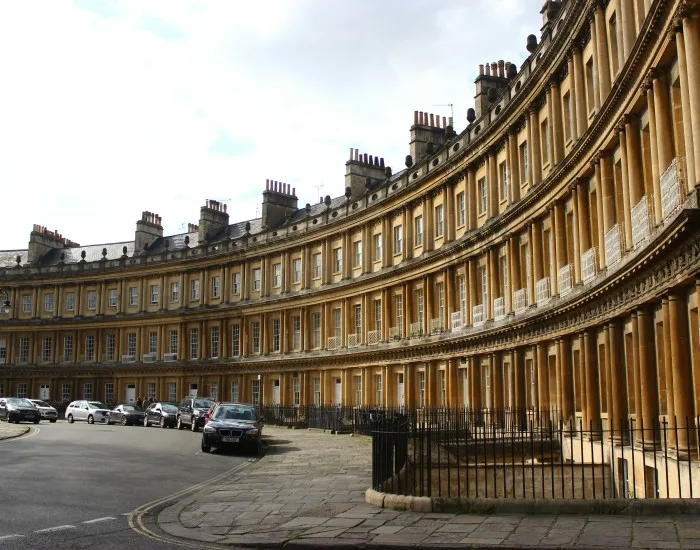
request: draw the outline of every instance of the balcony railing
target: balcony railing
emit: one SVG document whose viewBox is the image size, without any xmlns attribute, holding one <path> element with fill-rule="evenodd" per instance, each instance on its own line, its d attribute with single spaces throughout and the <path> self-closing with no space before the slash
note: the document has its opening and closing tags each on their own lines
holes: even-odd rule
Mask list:
<svg viewBox="0 0 700 550">
<path fill-rule="evenodd" d="M 377 345 L 381 339 L 381 331 L 379 330 L 374 330 L 372 331 L 368 331 L 367 336 L 367 344 L 370 345 Z"/>
<path fill-rule="evenodd" d="M 536 298 L 536 302 L 539 308 L 549 302 L 551 296 L 550 289 L 550 281 L 549 277 L 545 277 L 535 282 Z"/>
<path fill-rule="evenodd" d="M 146 363 L 151 363 L 156 361 L 156 357 L 157 357 L 156 353 L 148 353 L 143 355 L 143 362 Z"/>
<path fill-rule="evenodd" d="M 396 340 L 401 339 L 402 335 L 402 331 L 401 327 L 390 327 L 389 330 L 389 339 L 392 340 Z"/>
<path fill-rule="evenodd" d="M 430 327 L 431 333 L 439 333 L 444 332 L 445 328 L 444 326 L 444 322 L 443 318 L 435 318 L 430 320 Z"/>
<path fill-rule="evenodd" d="M 136 360 L 136 356 L 134 355 L 122 355 L 121 358 L 121 363 L 134 363 Z"/>
<path fill-rule="evenodd" d="M 165 362 L 169 362 L 176 361 L 177 359 L 177 353 L 167 353 L 163 355 L 163 359 Z"/>
<path fill-rule="evenodd" d="M 500 320 L 506 317 L 505 304 L 505 297 L 500 297 L 495 299 L 493 303 L 494 311 L 494 320 Z"/>
<path fill-rule="evenodd" d="M 478 326 L 483 325 L 485 319 L 484 310 L 484 304 L 480 304 L 472 307 L 472 321 L 474 326 Z"/>
<path fill-rule="evenodd" d="M 361 344 L 361 335 L 358 333 L 354 333 L 352 334 L 348 334 L 347 337 L 347 346 L 348 348 L 357 347 Z"/>
<path fill-rule="evenodd" d="M 423 323 L 420 321 L 413 323 L 410 324 L 409 329 L 409 333 L 412 338 L 421 336 L 423 333 Z"/>
<path fill-rule="evenodd" d="M 588 282 L 596 276 L 597 270 L 596 253 L 596 249 L 597 248 L 593 247 L 584 252 L 581 257 L 582 263 L 582 278 L 583 282 Z"/>
<path fill-rule="evenodd" d="M 463 326 L 464 322 L 462 311 L 458 311 L 451 313 L 451 330 L 454 331 L 459 329 Z"/>
<path fill-rule="evenodd" d="M 567 264 L 559 269 L 558 272 L 559 296 L 563 297 L 567 295 L 572 291 L 573 287 L 572 283 L 573 275 L 573 264 Z"/>
<path fill-rule="evenodd" d="M 675 157 L 660 177 L 661 203 L 662 217 L 665 220 L 679 208 L 683 201 L 683 194 L 685 186 L 685 161 L 684 157 Z"/>
<path fill-rule="evenodd" d="M 513 293 L 513 301 L 514 313 L 517 314 L 524 312 L 527 308 L 528 303 L 527 298 L 527 289 L 523 288 L 518 290 Z"/>
<path fill-rule="evenodd" d="M 327 340 L 327 348 L 328 350 L 332 350 L 340 348 L 341 342 L 341 338 L 336 336 L 332 336 L 334 337 L 329 337 Z"/>
<path fill-rule="evenodd" d="M 632 226 L 632 236 L 633 246 L 636 248 L 648 238 L 650 234 L 650 214 L 646 195 L 632 208 L 631 218 Z M 606 248 L 606 259 L 607 257 L 607 246 Z"/>
<path fill-rule="evenodd" d="M 605 233 L 604 238 L 606 268 L 607 267 L 615 265 L 621 258 L 621 246 L 622 242 L 619 225 L 615 224 Z"/>
</svg>

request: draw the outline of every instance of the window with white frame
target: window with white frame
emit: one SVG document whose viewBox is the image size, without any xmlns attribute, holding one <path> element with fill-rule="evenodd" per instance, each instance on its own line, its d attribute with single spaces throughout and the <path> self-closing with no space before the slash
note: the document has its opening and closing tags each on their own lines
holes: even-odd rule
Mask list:
<svg viewBox="0 0 700 550">
<path fill-rule="evenodd" d="M 355 399 L 354 404 L 360 406 L 358 405 L 362 405 L 362 379 L 361 375 L 356 375 L 353 377 L 354 381 L 353 387 L 354 385 Z"/>
<path fill-rule="evenodd" d="M 150 399 L 154 399 L 155 401 L 156 395 L 156 384 L 152 382 L 148 382 L 147 385 L 147 393 L 146 397 L 150 400 Z"/>
<path fill-rule="evenodd" d="M 280 319 L 272 319 L 272 352 L 280 352 Z"/>
<path fill-rule="evenodd" d="M 549 134 L 548 123 L 546 119 L 541 123 L 540 130 L 540 141 L 541 155 L 542 163 L 545 164 L 549 163 Z"/>
<path fill-rule="evenodd" d="M 240 398 L 239 391 L 239 383 L 236 381 L 232 382 L 231 383 L 231 388 L 230 386 L 231 396 L 231 400 L 236 403 L 239 402 Z"/>
<path fill-rule="evenodd" d="M 461 314 L 463 324 L 466 323 L 466 278 L 463 274 L 457 277 L 457 282 L 459 297 L 459 310 Z"/>
<path fill-rule="evenodd" d="M 399 295 L 395 295 L 395 308 L 394 306 L 396 327 L 397 327 L 400 333 L 403 331 L 403 296 Z"/>
<path fill-rule="evenodd" d="M 320 313 L 312 313 L 313 335 L 313 348 L 320 348 L 321 344 L 321 317 Z"/>
<path fill-rule="evenodd" d="M 240 295 L 241 291 L 241 272 L 236 272 L 232 274 L 232 280 L 231 291 L 232 295 Z"/>
<path fill-rule="evenodd" d="M 252 290 L 256 292 L 260 292 L 261 288 L 261 269 L 259 268 L 254 268 L 252 271 L 252 276 L 253 274 L 252 281 Z"/>
<path fill-rule="evenodd" d="M 200 298 L 200 279 L 194 279 L 190 281 L 190 301 L 198 301 Z"/>
<path fill-rule="evenodd" d="M 506 297 L 506 302 L 510 302 L 509 291 L 508 271 L 507 264 L 507 256 L 504 255 L 499 258 L 501 274 L 502 284 L 502 296 Z"/>
<path fill-rule="evenodd" d="M 115 361 L 116 343 L 116 338 L 114 334 L 107 334 L 106 336 L 105 357 L 107 361 Z"/>
<path fill-rule="evenodd" d="M 105 383 L 104 389 L 105 403 L 109 405 L 113 404 L 114 402 L 114 384 L 110 382 L 111 383 Z"/>
<path fill-rule="evenodd" d="M 321 383 L 320 378 L 313 378 L 313 395 L 314 405 L 321 405 Z"/>
<path fill-rule="evenodd" d="M 52 336 L 43 336 L 41 342 L 41 358 L 42 362 L 48 362 L 51 360 L 52 348 Z"/>
<path fill-rule="evenodd" d="M 461 226 L 465 225 L 466 221 L 466 211 L 465 196 L 464 192 L 460 192 L 457 196 L 457 225 Z"/>
<path fill-rule="evenodd" d="M 320 278 L 322 275 L 322 257 L 321 253 L 314 253 L 313 256 L 313 278 L 316 279 Z"/>
<path fill-rule="evenodd" d="M 293 272 L 293 283 L 300 283 L 302 279 L 302 262 L 300 258 L 296 258 L 292 260 Z"/>
<path fill-rule="evenodd" d="M 252 403 L 255 407 L 260 405 L 260 380 L 252 380 L 251 389 L 252 399 Z"/>
<path fill-rule="evenodd" d="M 4 336 L 0 337 L 0 362 L 4 364 L 7 360 L 7 346 L 6 339 Z"/>
<path fill-rule="evenodd" d="M 177 354 L 178 348 L 178 330 L 169 330 L 169 354 Z"/>
<path fill-rule="evenodd" d="M 292 316 L 292 349 L 296 351 L 301 350 L 301 317 L 297 315 Z"/>
<path fill-rule="evenodd" d="M 107 306 L 110 308 L 116 308 L 117 306 L 117 289 L 115 288 L 110 288 L 112 289 L 108 289 L 107 300 Z"/>
<path fill-rule="evenodd" d="M 486 178 L 481 178 L 478 182 L 479 211 L 479 214 L 485 214 L 487 207 L 487 195 Z"/>
<path fill-rule="evenodd" d="M 219 326 L 211 326 L 210 329 L 210 358 L 214 359 L 219 357 Z"/>
<path fill-rule="evenodd" d="M 481 282 L 481 304 L 485 306 L 488 302 L 488 284 L 486 266 L 479 267 L 479 279 Z"/>
<path fill-rule="evenodd" d="M 214 401 L 218 401 L 218 382 L 211 382 L 210 385 L 210 396 Z"/>
<path fill-rule="evenodd" d="M 342 329 L 342 323 L 341 308 L 334 308 L 333 312 L 334 316 L 334 335 L 337 339 L 341 337 Z"/>
<path fill-rule="evenodd" d="M 25 383 L 18 383 L 17 386 L 17 397 L 26 399 L 28 395 L 27 388 L 27 384 Z"/>
<path fill-rule="evenodd" d="M 500 197 L 502 201 L 506 201 L 508 198 L 508 171 L 506 162 L 502 162 L 499 166 L 500 177 L 501 197 Z"/>
<path fill-rule="evenodd" d="M 92 311 L 96 309 L 96 291 L 94 290 L 89 290 L 87 293 L 87 309 Z"/>
<path fill-rule="evenodd" d="M 159 285 L 157 284 L 151 284 L 150 287 L 150 303 L 153 304 L 158 304 L 159 302 Z"/>
<path fill-rule="evenodd" d="M 177 303 L 179 300 L 179 282 L 175 281 L 177 282 L 171 282 L 170 287 L 170 302 L 173 303 Z"/>
<path fill-rule="evenodd" d="M 272 284 L 273 288 L 277 288 L 281 287 L 281 263 L 273 264 Z"/>
<path fill-rule="evenodd" d="M 32 309 L 31 308 L 31 295 L 23 295 L 22 298 L 22 313 L 31 313 Z"/>
<path fill-rule="evenodd" d="M 44 294 L 44 311 L 47 312 L 53 312 L 54 306 L 54 294 L 52 293 L 46 293 L 48 294 Z"/>
<path fill-rule="evenodd" d="M 419 382 L 418 386 L 419 386 L 418 394 L 419 400 L 419 407 L 425 407 L 426 404 L 425 399 L 425 372 L 421 370 L 418 374 Z"/>
<path fill-rule="evenodd" d="M 441 321 L 444 320 L 445 308 L 445 300 L 444 283 L 440 282 L 436 284 L 437 304 L 437 316 Z"/>
<path fill-rule="evenodd" d="M 131 357 L 136 357 L 136 332 L 131 332 L 127 334 L 127 355 Z"/>
<path fill-rule="evenodd" d="M 292 381 L 293 405 L 298 406 L 300 405 L 300 381 L 298 376 L 293 376 Z"/>
<path fill-rule="evenodd" d="M 176 402 L 177 400 L 177 387 L 176 382 L 169 382 L 167 387 L 168 389 L 168 400 L 171 402 Z"/>
<path fill-rule="evenodd" d="M 439 370 L 440 386 L 440 405 L 444 408 L 447 404 L 447 399 L 446 370 Z"/>
<path fill-rule="evenodd" d="M 73 356 L 73 336 L 68 335 L 64 336 L 63 345 L 63 361 L 67 362 L 71 361 Z"/>
<path fill-rule="evenodd" d="M 191 328 L 190 331 L 190 359 L 197 359 L 199 354 L 198 355 L 199 334 L 197 328 Z"/>
<path fill-rule="evenodd" d="M 138 288 L 136 287 L 129 287 L 128 291 L 129 299 L 129 305 L 130 307 L 134 307 L 138 305 Z"/>
<path fill-rule="evenodd" d="M 525 182 L 528 181 L 528 153 L 527 142 L 523 142 L 520 146 L 520 160 L 521 170 L 520 172 L 521 182 Z"/>
<path fill-rule="evenodd" d="M 356 241 L 353 243 L 354 261 L 354 267 L 357 268 L 362 267 L 362 241 Z"/>
<path fill-rule="evenodd" d="M 212 283 L 211 288 L 211 297 L 215 299 L 220 297 L 220 286 L 221 288 L 220 280 L 221 282 L 220 276 L 213 276 L 211 280 Z"/>
<path fill-rule="evenodd" d="M 89 400 L 93 399 L 93 388 L 92 383 L 84 383 L 83 386 L 83 399 Z"/>
<path fill-rule="evenodd" d="M 238 357 L 240 354 L 240 324 L 233 324 L 231 328 L 232 343 L 231 344 L 231 357 Z"/>
<path fill-rule="evenodd" d="M 333 250 L 334 256 L 334 273 L 338 273 L 342 272 L 342 248 L 338 247 Z"/>
<path fill-rule="evenodd" d="M 26 363 L 29 358 L 29 337 L 19 337 L 19 359 L 20 363 Z"/>
<path fill-rule="evenodd" d="M 254 320 L 252 323 L 252 352 L 258 354 L 256 353 L 260 353 L 260 321 Z"/>
<path fill-rule="evenodd" d="M 66 293 L 65 311 L 74 311 L 75 307 L 75 293 L 74 291 L 70 291 Z"/>
<path fill-rule="evenodd" d="M 401 225 L 396 225 L 393 230 L 394 234 L 394 254 L 401 254 L 403 247 L 403 231 Z"/>
<path fill-rule="evenodd" d="M 423 245 L 423 220 L 422 216 L 417 216 L 414 221 L 414 246 L 418 247 Z"/>
<path fill-rule="evenodd" d="M 529 248 L 528 244 L 523 245 L 523 250 L 525 258 L 525 263 L 526 285 L 527 293 L 529 293 L 530 283 L 531 277 L 530 264 L 531 266 Z M 530 301 L 536 299 L 536 297 L 529 297 Z"/>
<path fill-rule="evenodd" d="M 72 397 L 72 390 L 71 383 L 62 383 L 61 386 L 61 397 L 62 401 L 70 401 Z"/>
<path fill-rule="evenodd" d="M 374 299 L 374 310 L 375 330 L 381 333 L 382 321 L 382 303 L 381 299 Z"/>
<path fill-rule="evenodd" d="M 383 405 L 383 378 L 381 374 L 375 374 L 375 405 Z"/>
<path fill-rule="evenodd" d="M 380 233 L 374 235 L 374 261 L 376 262 L 382 260 L 382 234 Z"/>
<path fill-rule="evenodd" d="M 362 330 L 362 308 L 361 304 L 356 304 L 354 307 L 354 317 L 355 325 L 354 330 L 357 335 L 361 334 Z"/>
<path fill-rule="evenodd" d="M 94 335 L 87 335 L 85 339 L 85 361 L 93 361 L 95 358 L 94 353 L 95 355 L 95 339 Z"/>
<path fill-rule="evenodd" d="M 424 325 L 424 295 L 422 289 L 417 289 L 415 293 L 416 309 L 416 322 L 420 324 L 421 330 Z"/>
<path fill-rule="evenodd" d="M 157 354 L 158 336 L 157 331 L 149 331 L 148 340 L 148 354 Z"/>
<path fill-rule="evenodd" d="M 443 236 L 444 230 L 444 217 L 443 219 L 444 212 L 443 205 L 437 205 L 434 210 L 435 216 L 434 221 L 435 219 L 435 236 L 439 238 Z"/>
</svg>

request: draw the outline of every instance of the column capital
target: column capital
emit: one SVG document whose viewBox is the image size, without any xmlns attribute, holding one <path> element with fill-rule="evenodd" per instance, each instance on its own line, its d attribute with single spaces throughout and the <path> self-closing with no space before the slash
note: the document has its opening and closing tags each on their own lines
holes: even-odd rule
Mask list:
<svg viewBox="0 0 700 550">
<path fill-rule="evenodd" d="M 591 3 L 591 13 L 594 13 L 593 14 L 598 10 L 605 10 L 606 0 L 592 0 Z"/>
<path fill-rule="evenodd" d="M 628 122 L 629 115 L 625 114 L 623 114 L 620 118 L 616 125 L 616 131 L 619 133 L 623 133 L 625 132 L 625 128 Z"/>
<path fill-rule="evenodd" d="M 695 13 L 700 12 L 700 0 L 683 0 L 678 7 L 675 17 L 680 17 L 681 19 L 685 19 L 691 17 Z"/>
</svg>

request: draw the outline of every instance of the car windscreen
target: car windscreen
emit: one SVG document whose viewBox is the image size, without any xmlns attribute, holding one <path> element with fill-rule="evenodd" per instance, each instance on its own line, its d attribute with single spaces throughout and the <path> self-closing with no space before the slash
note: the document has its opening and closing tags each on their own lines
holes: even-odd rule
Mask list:
<svg viewBox="0 0 700 550">
<path fill-rule="evenodd" d="M 222 406 L 218 406 L 213 417 L 218 420 L 256 420 L 256 414 L 254 409 L 246 407 Z"/>
<path fill-rule="evenodd" d="M 163 403 L 162 408 L 164 412 L 172 413 L 176 413 L 178 411 L 177 407 L 171 404 L 164 404 Z"/>
<path fill-rule="evenodd" d="M 32 400 L 32 404 L 33 402 L 36 406 L 43 407 L 50 407 L 50 405 L 43 401 L 39 400 Z"/>
<path fill-rule="evenodd" d="M 123 408 L 124 411 L 143 412 L 143 409 L 137 406 L 131 405 L 124 405 Z"/>
<path fill-rule="evenodd" d="M 7 404 L 10 404 L 24 406 L 34 406 L 31 402 L 26 399 L 22 398 L 11 398 L 7 399 Z"/>
<path fill-rule="evenodd" d="M 213 405 L 213 401 L 207 400 L 198 400 L 194 402 L 194 406 L 195 408 L 204 409 L 208 409 L 212 407 Z"/>
<path fill-rule="evenodd" d="M 107 409 L 108 407 L 102 403 L 100 402 L 88 402 L 89 408 L 94 409 Z"/>
</svg>

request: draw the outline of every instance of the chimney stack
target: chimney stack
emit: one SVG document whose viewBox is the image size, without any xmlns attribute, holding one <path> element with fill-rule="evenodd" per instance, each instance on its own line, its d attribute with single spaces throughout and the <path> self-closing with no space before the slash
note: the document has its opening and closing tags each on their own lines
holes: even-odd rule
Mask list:
<svg viewBox="0 0 700 550">
<path fill-rule="evenodd" d="M 448 137 L 445 130 L 447 126 L 447 119 L 438 115 L 421 112 L 417 118 L 414 111 L 414 125 L 410 129 L 411 138 L 410 145 L 410 154 L 414 162 L 418 162 L 429 155 L 429 150 L 435 151 L 447 143 Z M 415 123 L 416 119 L 419 123 Z"/>
<path fill-rule="evenodd" d="M 279 227 L 285 220 L 290 215 L 297 210 L 298 200 L 296 196 L 296 190 L 289 184 L 267 179 L 265 190 L 263 193 L 262 214 L 262 226 L 267 229 Z M 353 154 L 352 148 L 350 152 L 351 158 Z"/>
<path fill-rule="evenodd" d="M 198 237 L 200 242 L 205 242 L 210 239 L 219 231 L 229 225 L 229 216 L 226 205 L 216 200 L 209 199 L 205 202 L 205 206 L 202 206 L 200 210 L 200 220 L 198 226 Z"/>
<path fill-rule="evenodd" d="M 33 228 L 30 234 L 27 263 L 32 264 L 38 262 L 48 251 L 56 249 L 75 248 L 81 245 L 66 238 L 57 230 L 50 231 L 44 226 L 37 224 L 33 224 Z"/>
<path fill-rule="evenodd" d="M 145 247 L 153 243 L 158 238 L 163 236 L 162 218 L 158 215 L 148 211 L 143 211 L 141 219 L 136 222 L 135 241 L 135 251 L 139 254 L 143 251 Z"/>
<path fill-rule="evenodd" d="M 358 149 L 351 149 L 350 159 L 346 163 L 345 187 L 351 189 L 350 200 L 356 200 L 362 196 L 367 192 L 367 177 L 372 181 L 384 181 L 386 178 L 384 158 L 364 153 L 358 155 Z M 414 121 L 419 119 L 418 112 L 414 112 Z"/>
</svg>

